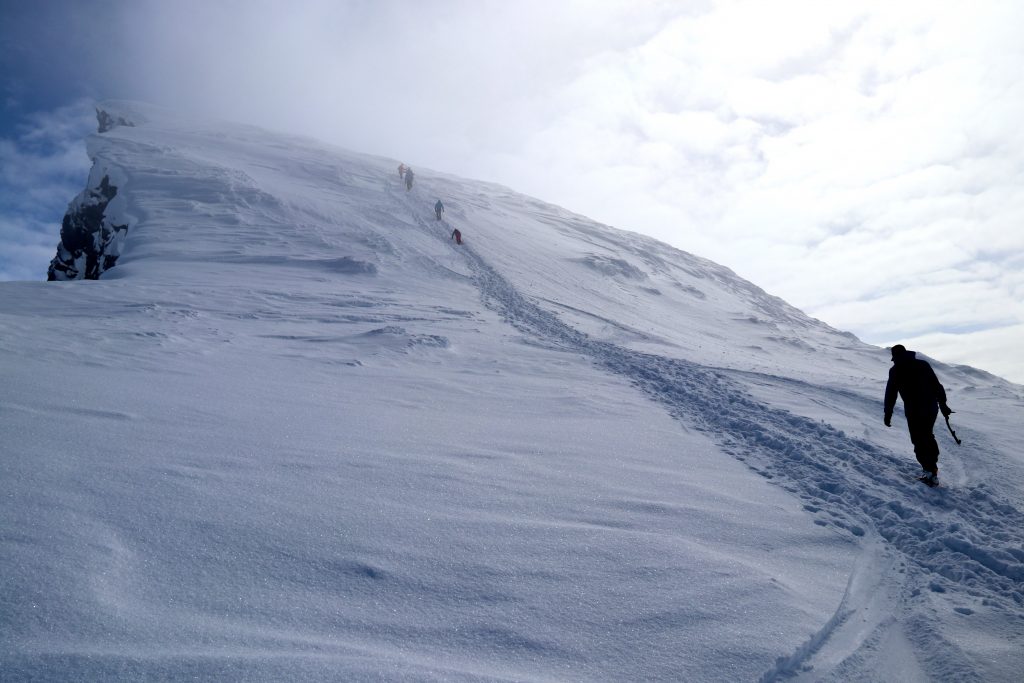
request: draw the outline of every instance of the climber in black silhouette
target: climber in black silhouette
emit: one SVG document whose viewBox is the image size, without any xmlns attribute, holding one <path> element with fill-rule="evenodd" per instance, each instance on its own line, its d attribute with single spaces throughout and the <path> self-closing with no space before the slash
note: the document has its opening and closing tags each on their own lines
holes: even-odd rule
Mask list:
<svg viewBox="0 0 1024 683">
<path fill-rule="evenodd" d="M 932 486 L 937 484 L 939 448 L 932 431 L 939 411 L 947 418 L 953 411 L 948 407 L 945 390 L 927 361 L 916 358 L 916 352 L 907 350 L 901 343 L 890 348 L 893 365 L 890 370 L 884 398 L 884 424 L 889 428 L 897 396 L 902 398 L 910 436 L 917 459 L 924 471 L 922 481 Z"/>
</svg>

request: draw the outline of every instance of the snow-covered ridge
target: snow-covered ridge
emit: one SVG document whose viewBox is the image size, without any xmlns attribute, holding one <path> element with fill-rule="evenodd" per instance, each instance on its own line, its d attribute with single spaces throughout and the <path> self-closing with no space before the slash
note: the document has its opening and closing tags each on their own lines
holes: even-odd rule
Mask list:
<svg viewBox="0 0 1024 683">
<path fill-rule="evenodd" d="M 399 181 L 397 162 L 244 126 L 186 119 L 141 105 L 110 103 L 103 107 L 115 125 L 90 140 L 95 189 L 116 185 L 116 216 L 130 225 L 117 265 L 92 283 L 2 283 L 0 355 L 6 390 L 0 408 L 0 671 L 26 679 L 457 680 L 795 680 L 1014 680 L 1023 665 L 1020 627 L 1024 595 L 1021 388 L 970 368 L 935 366 L 948 391 L 962 448 L 938 431 L 944 489 L 920 486 L 906 432 L 881 425 L 881 395 L 889 354 L 806 316 L 715 263 L 496 186 L 419 168 L 411 190 Z"/>
<path fill-rule="evenodd" d="M 182 190 L 181 177 L 225 162 L 209 155 L 212 148 L 241 154 L 214 176 L 192 187 L 205 189 L 192 195 L 164 192 L 161 201 L 174 202 L 174 210 L 194 225 L 174 227 L 172 241 L 152 232 L 130 237 L 137 258 L 163 255 L 173 261 L 187 260 L 192 239 L 204 241 L 203 259 L 231 263 L 296 259 L 287 252 L 304 241 L 302 224 L 296 225 L 277 189 L 299 180 L 361 197 L 355 204 L 342 200 L 342 207 L 302 206 L 298 214 L 314 232 L 338 220 L 339 208 L 361 222 L 365 234 L 350 235 L 344 262 L 359 270 L 375 270 L 408 245 L 397 245 L 383 205 L 395 196 L 386 185 L 371 189 L 375 178 L 386 177 L 398 162 L 331 149 L 318 142 L 234 125 L 192 120 L 140 103 L 106 102 L 98 110 L 104 134 L 92 138 L 88 149 L 95 162 L 88 189 L 72 203 L 68 220 L 77 226 L 54 262 L 59 277 L 97 277 L 120 256 L 130 221 L 119 202 L 104 210 L 103 221 L 78 219 L 83 206 L 92 209 L 103 174 L 117 174 L 126 145 L 134 152 L 150 149 L 173 168 L 153 177 L 169 189 Z M 587 311 L 605 305 L 609 284 L 626 295 L 644 298 L 644 318 L 670 324 L 641 331 L 621 324 L 618 329 L 637 345 L 674 346 L 688 337 L 702 337 L 708 345 L 731 339 L 744 339 L 752 362 L 759 368 L 781 349 L 798 355 L 814 350 L 820 340 L 840 349 L 869 350 L 848 333 L 838 332 L 774 297 L 722 266 L 638 234 L 620 231 L 493 184 L 475 183 L 424 168 L 417 186 L 444 197 L 452 208 L 444 224 L 462 221 L 467 238 L 477 241 L 483 237 L 504 256 L 525 262 L 528 278 L 566 289 L 550 302 L 583 330 L 593 331 L 608 324 Z M 222 198 L 240 201 L 244 222 L 282 224 L 271 239 L 281 248 L 253 251 L 256 241 L 271 247 L 260 224 L 259 234 L 248 240 L 244 232 L 203 231 L 205 207 L 216 206 Z M 574 281 L 561 283 L 550 276 L 573 264 Z M 256 138 L 270 141 L 254 159 L 246 148 Z M 709 310 L 728 316 L 701 330 Z M 702 344 L 686 351 L 714 357 L 714 347 Z M 134 190 L 140 212 L 146 211 L 145 187 Z M 79 267 L 88 258 L 100 264 L 98 268 Z M 617 297 L 629 319 L 632 305 Z M 224 247 L 216 256 L 208 250 L 212 243 Z M 491 199 L 486 207 L 479 204 L 480 195 Z M 133 182 L 146 182 L 137 172 Z M 296 166 L 296 154 L 305 160 Z"/>
</svg>

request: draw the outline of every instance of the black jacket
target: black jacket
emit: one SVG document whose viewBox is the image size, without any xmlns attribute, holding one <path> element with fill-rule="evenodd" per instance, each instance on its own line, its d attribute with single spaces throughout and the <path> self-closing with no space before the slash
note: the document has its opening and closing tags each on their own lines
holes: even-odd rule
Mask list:
<svg viewBox="0 0 1024 683">
<path fill-rule="evenodd" d="M 915 351 L 906 351 L 895 357 L 893 366 L 890 370 L 886 388 L 884 409 L 886 418 L 891 417 L 895 405 L 897 394 L 903 399 L 905 412 L 910 420 L 916 416 L 932 416 L 937 413 L 940 405 L 945 405 L 947 400 L 945 391 L 928 362 L 917 358 Z"/>
</svg>

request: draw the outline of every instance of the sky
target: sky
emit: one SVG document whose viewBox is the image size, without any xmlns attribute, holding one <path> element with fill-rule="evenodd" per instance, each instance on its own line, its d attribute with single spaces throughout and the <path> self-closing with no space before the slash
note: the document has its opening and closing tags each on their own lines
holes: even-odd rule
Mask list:
<svg viewBox="0 0 1024 683">
<path fill-rule="evenodd" d="M 67 202 L 82 188 L 88 166 L 79 138 L 93 127 L 92 100 L 128 98 L 300 134 L 432 169 L 499 183 L 620 228 L 642 232 L 719 263 L 831 325 L 883 346 L 899 342 L 945 362 L 966 363 L 1024 383 L 1024 181 L 1024 44 L 1019 39 L 1024 2 L 861 2 L 399 2 L 123 1 L 18 3 L 1 0 L 0 60 L 0 279 L 37 278 L 44 274 Z"/>
</svg>

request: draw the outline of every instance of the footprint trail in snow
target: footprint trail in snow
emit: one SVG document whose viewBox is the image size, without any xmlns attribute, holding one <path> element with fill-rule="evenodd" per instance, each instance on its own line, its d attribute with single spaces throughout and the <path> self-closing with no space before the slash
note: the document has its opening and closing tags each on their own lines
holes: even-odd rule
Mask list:
<svg viewBox="0 0 1024 683">
<path fill-rule="evenodd" d="M 850 436 L 832 426 L 758 402 L 723 370 L 629 349 L 595 339 L 571 327 L 524 296 L 468 245 L 460 246 L 485 304 L 534 343 L 583 355 L 610 372 L 623 376 L 685 425 L 714 436 L 737 459 L 802 500 L 806 511 L 817 516 L 820 523 L 859 537 L 878 559 L 856 570 L 845 598 L 833 617 L 796 652 L 782 657 L 761 680 L 790 679 L 819 659 L 829 663 L 835 675 L 851 675 L 865 651 L 881 651 L 898 621 L 900 637 L 908 640 L 910 647 L 933 653 L 925 662 L 926 676 L 972 678 L 970 659 L 927 624 L 928 593 L 944 594 L 961 614 L 971 615 L 975 606 L 1018 613 L 1024 605 L 1024 514 L 984 484 L 930 490 L 906 478 L 907 457 Z M 851 627 L 853 613 L 873 627 Z M 417 219 L 423 229 L 432 229 L 427 220 Z"/>
</svg>

